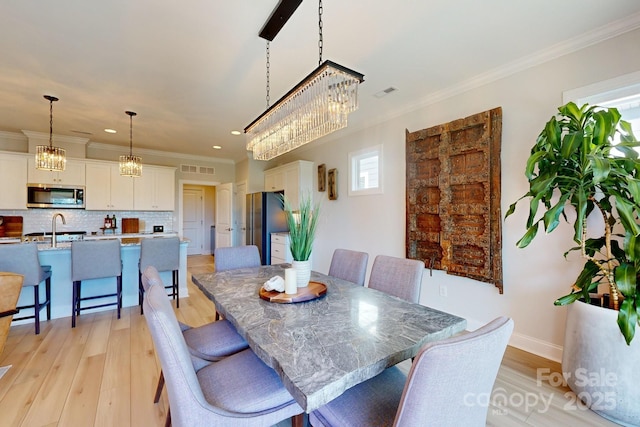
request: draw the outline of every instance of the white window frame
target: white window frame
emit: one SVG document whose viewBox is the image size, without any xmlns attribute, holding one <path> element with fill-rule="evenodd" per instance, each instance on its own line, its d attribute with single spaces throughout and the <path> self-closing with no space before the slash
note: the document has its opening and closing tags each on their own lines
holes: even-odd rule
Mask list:
<svg viewBox="0 0 640 427">
<path fill-rule="evenodd" d="M 348 157 L 349 167 L 349 175 L 348 196 L 359 196 L 383 193 L 383 147 L 381 144 L 349 153 Z M 378 186 L 370 188 L 359 189 L 358 162 L 366 158 L 372 157 L 377 155 L 378 159 L 377 169 L 378 175 Z"/>
<path fill-rule="evenodd" d="M 563 103 L 565 104 L 571 101 L 581 105 L 585 103 L 594 105 L 626 97 L 635 94 L 640 93 L 640 71 L 639 71 L 603 81 L 590 85 L 566 91 L 563 92 Z"/>
</svg>

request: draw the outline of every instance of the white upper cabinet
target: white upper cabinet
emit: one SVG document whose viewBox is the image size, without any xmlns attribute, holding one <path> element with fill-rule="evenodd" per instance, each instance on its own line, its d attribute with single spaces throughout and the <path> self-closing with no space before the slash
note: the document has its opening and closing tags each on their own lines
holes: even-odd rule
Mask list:
<svg viewBox="0 0 640 427">
<path fill-rule="evenodd" d="M 173 211 L 175 207 L 175 168 L 169 168 L 144 166 L 141 177 L 135 179 L 134 184 L 134 210 L 151 211 Z"/>
<path fill-rule="evenodd" d="M 283 190 L 287 199 L 291 204 L 292 209 L 298 209 L 301 196 L 312 196 L 313 186 L 313 162 L 305 161 L 296 161 L 264 171 L 265 183 L 265 191 L 279 191 Z"/>
<path fill-rule="evenodd" d="M 34 184 L 64 185 L 75 186 L 85 186 L 85 162 L 83 161 L 69 159 L 66 161 L 65 170 L 60 172 L 52 171 L 47 171 L 36 169 L 35 164 L 35 158 L 31 155 L 28 159 L 28 167 L 27 172 L 28 178 L 28 182 Z"/>
<path fill-rule="evenodd" d="M 27 199 L 27 157 L 23 155 L 0 154 L 0 182 L 4 183 L 0 192 L 0 209 L 7 210 L 21 210 L 26 209 Z"/>
<path fill-rule="evenodd" d="M 124 177 L 119 174 L 119 168 L 118 164 L 106 163 L 87 163 L 86 168 L 86 180 L 85 205 L 87 210 L 133 210 L 133 194 L 134 180 L 139 178 Z"/>
</svg>

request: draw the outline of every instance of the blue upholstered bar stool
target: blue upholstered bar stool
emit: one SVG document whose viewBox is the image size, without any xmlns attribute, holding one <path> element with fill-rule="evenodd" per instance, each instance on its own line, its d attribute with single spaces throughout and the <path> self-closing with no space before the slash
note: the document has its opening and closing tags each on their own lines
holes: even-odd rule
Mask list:
<svg viewBox="0 0 640 427">
<path fill-rule="evenodd" d="M 73 292 L 72 309 L 72 327 L 76 327 L 76 318 L 82 310 L 117 305 L 117 318 L 121 318 L 122 298 L 122 272 L 121 247 L 119 239 L 73 241 L 71 247 Z M 82 281 L 86 280 L 116 277 L 116 293 L 89 296 L 82 298 L 81 293 Z M 108 297 L 115 297 L 117 301 L 82 307 L 80 302 Z"/>
<path fill-rule="evenodd" d="M 139 303 L 142 315 L 143 311 L 143 299 L 145 291 L 142 282 L 142 275 L 147 267 L 152 266 L 159 272 L 168 271 L 172 271 L 172 284 L 164 286 L 167 289 L 171 289 L 171 293 L 167 294 L 176 300 L 176 307 L 179 308 L 179 275 L 180 253 L 180 239 L 177 237 L 155 237 L 153 238 L 145 238 L 141 240 L 140 258 L 139 265 Z"/>
<path fill-rule="evenodd" d="M 17 309 L 21 310 L 33 308 L 33 315 L 14 317 L 13 320 L 34 319 L 36 335 L 40 333 L 40 311 L 46 307 L 47 320 L 51 319 L 51 266 L 41 266 L 39 261 L 37 243 L 24 243 L 22 244 L 8 244 L 0 245 L 0 271 L 10 272 L 20 274 L 24 276 L 23 287 L 23 292 L 27 288 L 33 288 L 34 304 L 18 306 Z M 44 297 L 44 301 L 41 300 L 42 297 L 39 285 L 43 282 L 45 283 Z"/>
</svg>

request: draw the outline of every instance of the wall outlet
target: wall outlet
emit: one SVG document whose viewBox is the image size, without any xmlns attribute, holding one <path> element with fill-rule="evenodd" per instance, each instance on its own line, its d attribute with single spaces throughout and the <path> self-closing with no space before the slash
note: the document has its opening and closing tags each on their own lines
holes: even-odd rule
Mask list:
<svg viewBox="0 0 640 427">
<path fill-rule="evenodd" d="M 441 297 L 447 297 L 447 289 L 446 285 L 440 285 L 439 288 L 439 293 Z"/>
</svg>

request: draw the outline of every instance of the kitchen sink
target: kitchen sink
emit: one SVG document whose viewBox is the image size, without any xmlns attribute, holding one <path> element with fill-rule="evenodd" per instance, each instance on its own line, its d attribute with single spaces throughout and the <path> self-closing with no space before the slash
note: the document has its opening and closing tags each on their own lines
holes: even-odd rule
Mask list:
<svg viewBox="0 0 640 427">
<path fill-rule="evenodd" d="M 84 235 L 86 235 L 86 231 L 61 231 L 56 233 L 56 242 L 68 242 L 80 240 L 83 240 Z M 34 232 L 32 233 L 28 233 L 24 235 L 23 240 L 27 242 L 51 242 L 52 232 Z"/>
</svg>

